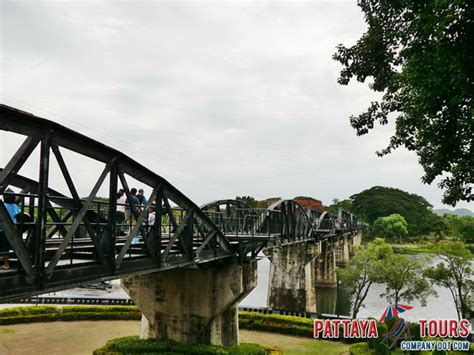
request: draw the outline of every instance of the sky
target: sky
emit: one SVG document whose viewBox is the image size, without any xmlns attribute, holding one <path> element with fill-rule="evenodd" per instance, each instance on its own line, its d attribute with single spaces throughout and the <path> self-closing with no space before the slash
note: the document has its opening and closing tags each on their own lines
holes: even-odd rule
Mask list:
<svg viewBox="0 0 474 355">
<path fill-rule="evenodd" d="M 362 14 L 354 1 L 234 1 L 199 2 L 159 1 L 2 1 L 0 5 L 0 102 L 57 122 L 121 151 L 168 180 L 197 204 L 238 195 L 251 195 L 258 199 L 273 197 L 291 198 L 299 195 L 314 196 L 329 205 L 334 198 L 343 199 L 375 185 L 394 187 L 423 196 L 436 208 L 446 207 L 441 203 L 442 191 L 435 185 L 423 185 L 420 178 L 424 174 L 414 153 L 401 148 L 385 158 L 378 158 L 374 152 L 385 147 L 394 128 L 393 124 L 378 126 L 368 135 L 358 137 L 349 123 L 349 115 L 362 113 L 378 95 L 359 82 L 343 86 L 336 83 L 341 66 L 331 58 L 338 44 L 353 45 L 366 29 Z M 66 152 L 67 162 L 81 195 L 87 195 L 100 173 L 100 164 Z M 24 137 L 0 131 L 0 166 L 5 165 Z M 34 178 L 37 174 L 37 157 L 33 156 L 19 173 Z M 50 183 L 60 191 L 68 191 L 54 166 Z M 456 207 L 474 208 L 474 203 L 459 203 Z M 104 187 L 98 194 L 107 194 Z"/>
</svg>

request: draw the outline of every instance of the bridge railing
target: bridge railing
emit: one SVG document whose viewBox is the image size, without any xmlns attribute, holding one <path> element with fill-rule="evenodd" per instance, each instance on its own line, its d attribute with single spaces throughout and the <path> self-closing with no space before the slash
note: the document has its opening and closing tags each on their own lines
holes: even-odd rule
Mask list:
<svg viewBox="0 0 474 355">
<path fill-rule="evenodd" d="M 70 239 L 66 242 L 64 250 L 59 258 L 58 265 L 74 265 L 83 263 L 87 261 L 96 261 L 99 256 L 93 241 L 93 236 L 99 236 L 99 247 L 105 250 L 104 235 L 109 225 L 107 218 L 110 212 L 110 202 L 102 200 L 92 200 L 85 213 L 86 219 L 81 219 Z M 162 248 L 166 248 L 176 232 L 176 227 L 188 219 L 186 210 L 178 207 L 171 207 L 172 218 L 165 205 L 161 205 L 160 223 L 157 222 L 156 211 L 156 205 L 152 203 L 146 212 L 140 226 L 134 235 L 131 244 L 123 258 L 123 260 L 146 256 L 150 256 L 146 244 L 146 237 L 156 223 L 160 226 Z M 74 200 L 69 197 L 49 195 L 50 203 L 46 211 L 48 215 L 43 227 L 46 231 L 46 245 L 44 253 L 44 261 L 49 262 L 59 247 L 64 242 L 70 228 L 74 225 L 77 218 L 78 210 L 74 205 Z M 6 206 L 11 205 L 5 202 L 13 199 L 17 210 L 13 221 L 19 237 L 31 255 L 35 253 L 33 239 L 37 229 L 38 209 L 38 195 L 31 193 L 4 192 L 0 197 L 4 201 Z M 136 218 L 130 213 L 129 217 L 122 220 L 117 220 L 115 224 L 115 249 L 114 254 L 119 254 L 136 223 Z M 13 270 L 20 267 L 18 256 L 12 248 L 8 252 Z M 170 251 L 170 254 L 182 253 L 183 243 L 180 239 Z M 192 235 L 198 236 L 200 227 L 195 222 L 192 226 Z M 195 240 L 190 248 L 195 252 L 199 247 L 199 240 Z M 131 212 L 131 204 L 116 204 L 122 206 Z M 138 211 L 143 211 L 146 206 L 137 206 Z M 85 203 L 85 199 L 80 199 L 79 203 Z M 3 217 L 0 223 L 3 224 Z"/>
<path fill-rule="evenodd" d="M 262 236 L 273 237 L 281 233 L 281 211 L 271 211 L 261 208 L 248 209 L 250 208 L 234 208 L 230 211 L 222 210 L 223 211 L 206 210 L 205 213 L 218 227 L 226 236 L 238 238 L 239 237 L 260 237 Z"/>
</svg>

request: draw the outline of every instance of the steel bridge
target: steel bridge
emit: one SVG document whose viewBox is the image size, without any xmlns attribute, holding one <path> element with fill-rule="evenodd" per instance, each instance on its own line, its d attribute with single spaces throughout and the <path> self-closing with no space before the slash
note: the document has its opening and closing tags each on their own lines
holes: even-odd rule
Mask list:
<svg viewBox="0 0 474 355">
<path fill-rule="evenodd" d="M 201 264 L 231 260 L 255 259 L 264 248 L 306 241 L 320 241 L 356 233 L 360 228 L 357 217 L 341 209 L 337 216 L 307 208 L 292 200 L 281 200 L 264 209 L 251 208 L 243 202 L 230 199 L 215 201 L 199 207 L 166 180 L 124 154 L 103 144 L 56 123 L 5 105 L 0 105 L 0 129 L 25 136 L 24 141 L 0 172 L 0 195 L 4 200 L 13 198 L 21 211 L 15 224 L 9 215 L 4 202 L 0 200 L 0 223 L 9 245 L 10 269 L 0 271 L 0 302 L 68 288 L 87 282 L 112 279 L 176 268 L 195 267 Z M 87 198 L 81 198 L 65 157 L 66 150 L 94 160 L 102 167 L 99 176 Z M 35 150 L 39 151 L 39 163 L 36 180 L 21 176 L 18 172 Z M 136 180 L 149 191 L 148 202 L 140 207 L 134 204 L 129 185 L 131 179 Z M 125 191 L 128 208 L 132 216 L 127 223 L 117 222 L 117 192 L 120 187 Z M 50 184 L 53 174 L 60 175 L 69 189 L 65 192 L 59 192 Z M 107 198 L 98 199 L 97 193 L 104 185 L 108 191 Z M 149 221 L 150 212 L 155 214 L 154 224 Z M 54 158 L 58 168 L 50 169 Z"/>
</svg>

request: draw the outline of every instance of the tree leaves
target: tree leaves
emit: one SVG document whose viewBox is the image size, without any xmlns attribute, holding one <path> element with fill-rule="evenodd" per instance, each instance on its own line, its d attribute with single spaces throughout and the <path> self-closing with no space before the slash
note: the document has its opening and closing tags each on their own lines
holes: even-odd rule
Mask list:
<svg viewBox="0 0 474 355">
<path fill-rule="evenodd" d="M 474 289 L 474 282 L 471 280 L 474 275 L 473 263 L 473 255 L 462 242 L 452 242 L 450 243 L 440 243 L 435 246 L 435 253 L 444 261 L 439 263 L 436 266 L 428 268 L 424 273 L 433 283 L 449 289 L 453 297 L 459 319 L 463 318 L 467 318 L 471 309 L 472 300 L 469 298 Z"/>
<path fill-rule="evenodd" d="M 419 300 L 422 306 L 426 306 L 426 300 L 428 296 L 436 294 L 432 288 L 430 283 L 424 278 L 423 271 L 423 260 L 419 258 L 410 258 L 405 255 L 399 254 L 392 254 L 384 260 L 379 269 L 377 275 L 377 281 L 385 284 L 386 288 L 384 293 L 379 296 L 384 297 L 389 301 L 392 301 L 396 304 L 403 300 L 411 302 L 415 299 Z"/>
<path fill-rule="evenodd" d="M 409 231 L 411 235 L 425 234 L 432 232 L 439 217 L 435 215 L 431 210 L 431 205 L 422 197 L 418 195 L 409 193 L 398 189 L 378 186 L 374 186 L 357 194 L 351 196 L 352 203 L 351 212 L 358 216 L 362 220 L 372 225 L 378 217 L 385 217 L 395 213 L 403 216 L 408 224 Z"/>
<path fill-rule="evenodd" d="M 392 150 L 402 146 L 415 151 L 424 170 L 423 182 L 430 184 L 437 178 L 441 178 L 438 186 L 445 190 L 443 202 L 452 205 L 461 200 L 473 201 L 472 185 L 474 181 L 474 123 L 473 119 L 474 69 L 474 7 L 469 0 L 421 2 L 415 1 L 360 0 L 359 5 L 364 13 L 368 29 L 352 48 L 338 45 L 333 58 L 343 65 L 338 82 L 345 86 L 354 78 L 359 82 L 372 81 L 369 86 L 372 90 L 385 93 L 380 101 L 372 102 L 365 113 L 350 117 L 350 123 L 359 135 L 367 134 L 378 122 L 385 125 L 394 114 L 396 124 L 395 132 L 385 148 L 376 153 L 381 156 L 390 154 Z"/>
<path fill-rule="evenodd" d="M 402 244 L 402 237 L 408 235 L 408 225 L 405 219 L 402 215 L 396 213 L 385 217 L 380 217 L 374 222 L 373 229 L 374 233 L 380 236 L 391 238 L 399 238 Z"/>
<path fill-rule="evenodd" d="M 350 295 L 354 297 L 353 306 L 352 318 L 356 318 L 359 311 L 363 306 L 365 299 L 372 284 L 377 278 L 377 270 L 380 269 L 380 264 L 387 258 L 393 254 L 392 247 L 381 238 L 376 238 L 375 240 L 360 248 L 354 257 L 351 259 L 346 267 L 342 269 L 338 269 L 338 276 L 341 281 L 343 286 L 347 289 Z"/>
</svg>

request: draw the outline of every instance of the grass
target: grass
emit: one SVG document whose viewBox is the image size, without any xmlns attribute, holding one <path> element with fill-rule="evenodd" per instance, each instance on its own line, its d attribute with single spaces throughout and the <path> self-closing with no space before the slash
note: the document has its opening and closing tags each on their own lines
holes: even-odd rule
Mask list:
<svg viewBox="0 0 474 355">
<path fill-rule="evenodd" d="M 136 306 L 65 306 L 61 307 L 55 306 L 29 306 L 27 307 L 14 307 L 0 310 L 0 325 L 6 325 L 24 323 L 43 322 L 66 321 L 97 320 L 140 320 L 141 314 Z M 265 331 L 309 337 L 312 337 L 313 320 L 305 318 L 277 315 L 269 315 L 252 312 L 239 312 L 239 328 L 244 329 Z"/>
<path fill-rule="evenodd" d="M 217 354 L 278 354 L 283 351 L 287 354 L 340 354 L 349 352 L 349 343 L 354 341 L 350 339 L 345 339 L 337 342 L 317 339 L 313 339 L 313 320 L 299 317 L 263 314 L 254 312 L 239 312 L 239 327 L 241 331 L 241 339 L 245 342 L 249 341 L 256 344 L 246 344 L 241 346 L 225 348 L 205 345 L 188 345 L 154 340 L 144 341 L 134 337 L 123 337 L 124 334 L 119 334 L 119 338 L 113 340 L 100 348 L 110 337 L 105 338 L 103 342 L 90 350 L 97 349 L 96 354 L 100 355 L 108 353 L 149 353 L 164 352 L 168 353 Z M 111 324 L 111 329 L 115 330 L 116 324 L 126 323 L 119 320 L 132 320 L 131 324 L 138 324 L 141 314 L 136 306 L 31 306 L 29 307 L 14 307 L 0 310 L 0 325 L 11 325 L 7 328 L 0 327 L 0 345 L 10 336 L 15 339 L 17 328 L 11 326 L 12 324 L 27 323 L 51 322 L 47 324 L 41 325 L 39 329 L 46 329 L 53 326 L 49 324 L 64 324 L 63 321 L 74 322 L 63 327 L 66 331 L 73 328 L 75 324 L 94 324 L 93 328 L 104 323 Z M 369 340 L 368 345 L 371 352 L 380 353 L 380 339 Z M 362 344 L 352 348 L 352 353 L 363 353 Z M 386 330 L 386 324 L 378 324 L 379 334 L 384 334 Z M 84 336 L 85 342 L 90 337 L 96 340 L 99 333 Z M 114 319 L 114 323 L 100 321 Z M 8 352 L 0 346 L 0 353 Z M 413 329 L 411 334 L 417 334 L 418 330 Z M 24 326 L 37 326 L 34 324 L 25 324 Z M 38 337 L 43 340 L 44 333 Z M 72 343 L 78 346 L 75 339 Z M 265 348 L 256 345 L 261 343 Z M 132 334 L 139 333 L 137 329 Z M 103 335 L 113 334 L 107 332 Z M 92 320 L 100 322 L 88 322 Z"/>
<path fill-rule="evenodd" d="M 329 355 L 348 354 L 350 345 L 341 342 L 326 340 L 322 340 L 297 336 L 279 334 L 257 331 L 241 330 L 240 333 L 241 339 L 246 342 L 256 343 L 264 345 L 267 347 L 273 347 L 274 351 L 272 354 L 281 354 L 281 353 L 293 355 L 306 354 L 324 354 Z"/>
<path fill-rule="evenodd" d="M 438 244 L 443 243 L 443 241 L 438 242 L 434 241 L 419 241 L 421 242 L 414 243 L 394 244 L 392 245 L 395 252 L 405 254 L 435 254 L 434 247 Z"/>
<path fill-rule="evenodd" d="M 83 321 L 79 322 L 59 322 L 43 323 L 21 324 L 5 326 L 0 326 L 0 354 L 90 354 L 96 349 L 104 345 L 108 340 L 133 334 L 138 334 L 140 330 L 140 321 Z M 348 354 L 349 345 L 330 341 L 324 341 L 294 336 L 257 331 L 241 330 L 240 339 L 242 343 L 258 343 L 266 346 L 271 345 L 273 355 L 280 354 L 324 354 L 329 355 Z"/>
<path fill-rule="evenodd" d="M 417 244 L 409 244 L 393 245 L 394 251 L 398 253 L 409 254 L 436 254 L 433 248 L 437 244 L 443 243 L 443 241 L 438 242 L 421 242 Z M 465 243 L 465 246 L 474 254 L 474 244 Z"/>
<path fill-rule="evenodd" d="M 5 329 L 0 329 L 0 335 L 3 334 L 14 334 L 16 331 L 13 329 L 7 328 L 3 328 Z"/>
<path fill-rule="evenodd" d="M 0 324 L 9 325 L 0 328 L 0 344 L 6 344 L 14 348 L 18 346 L 29 346 L 39 342 L 31 352 L 29 347 L 18 352 L 25 353 L 45 352 L 40 349 L 48 349 L 48 353 L 57 353 L 61 346 L 61 340 L 65 348 L 64 353 L 70 352 L 75 347 L 85 350 L 72 352 L 89 353 L 98 348 L 110 339 L 138 333 L 139 325 L 137 321 L 125 322 L 119 320 L 140 320 L 140 314 L 136 306 L 30 306 L 28 307 L 13 307 L 0 310 Z M 313 320 L 291 316 L 269 315 L 251 312 L 239 312 L 239 319 L 242 342 L 264 344 L 269 354 L 281 354 L 284 350 L 284 354 L 335 354 L 348 353 L 349 345 L 338 342 L 312 339 L 312 332 Z M 251 345 L 246 345 L 239 348 L 233 349 L 230 353 L 234 354 L 259 353 L 259 350 Z M 35 332 L 39 333 L 33 344 L 29 341 L 21 340 L 22 336 Z M 58 340 L 48 338 L 50 334 L 58 333 Z M 130 323 L 131 332 L 120 331 Z M 0 346 L 0 353 L 8 352 Z M 114 323 L 102 321 L 114 319 Z M 75 333 L 78 338 L 70 339 Z M 19 323 L 34 323 L 28 324 L 11 325 Z M 37 322 L 51 322 L 40 324 Z M 43 335 L 40 330 L 45 330 Z M 68 321 L 67 325 L 62 321 Z"/>
<path fill-rule="evenodd" d="M 432 245 L 422 245 L 424 246 L 412 247 L 403 247 L 397 250 L 397 252 L 404 254 L 434 254 L 434 252 L 432 248 Z"/>
<path fill-rule="evenodd" d="M 42 323 L 20 324 L 4 326 L 0 326 L 0 354 L 92 354 L 93 350 L 99 348 L 109 340 L 113 338 L 121 337 L 132 334 L 138 334 L 140 330 L 140 321 L 81 321 L 79 322 L 58 322 Z"/>
</svg>

